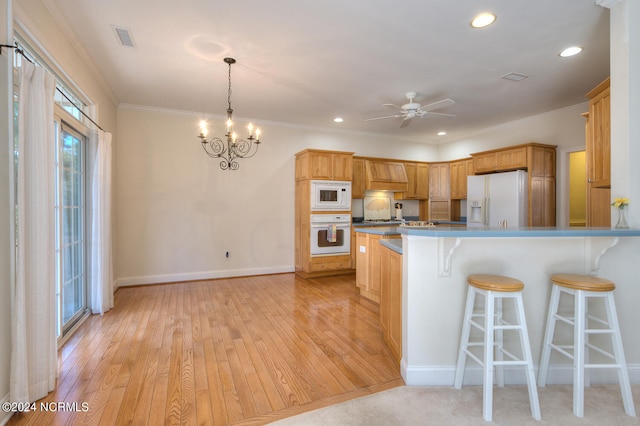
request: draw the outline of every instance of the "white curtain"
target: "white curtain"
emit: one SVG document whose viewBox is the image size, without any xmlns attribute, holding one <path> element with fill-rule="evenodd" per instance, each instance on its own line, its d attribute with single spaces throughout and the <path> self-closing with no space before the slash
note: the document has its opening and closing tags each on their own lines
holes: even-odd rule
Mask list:
<svg viewBox="0 0 640 426">
<path fill-rule="evenodd" d="M 23 60 L 20 73 L 17 184 L 18 249 L 16 255 L 16 278 L 13 309 L 11 366 L 10 379 L 10 402 L 31 402 L 46 396 L 48 392 L 54 389 L 57 375 L 57 357 L 55 291 L 55 228 L 54 193 L 55 189 L 54 128 L 54 118 L 53 114 L 55 82 L 53 76 L 47 71 Z"/>
<path fill-rule="evenodd" d="M 111 228 L 111 164 L 112 160 L 111 141 L 112 137 L 110 133 L 99 131 L 91 136 L 95 147 L 95 156 L 92 169 L 91 192 L 92 204 L 91 227 L 91 309 L 94 314 L 102 314 L 112 308 L 114 303 L 113 294 Z"/>
</svg>

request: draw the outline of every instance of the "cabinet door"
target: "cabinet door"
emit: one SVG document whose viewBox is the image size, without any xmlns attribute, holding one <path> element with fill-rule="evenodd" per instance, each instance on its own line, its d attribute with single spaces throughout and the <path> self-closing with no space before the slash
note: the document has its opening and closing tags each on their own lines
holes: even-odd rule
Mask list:
<svg viewBox="0 0 640 426">
<path fill-rule="evenodd" d="M 448 200 L 450 196 L 450 168 L 448 163 L 438 163 L 429 165 L 429 200 Z"/>
<path fill-rule="evenodd" d="M 512 170 L 527 167 L 527 147 L 516 148 L 503 150 L 496 152 L 496 170 Z"/>
<path fill-rule="evenodd" d="M 451 193 L 451 199 L 466 199 L 467 195 L 467 177 L 469 173 L 469 169 L 472 169 L 472 164 L 471 160 L 465 160 L 463 161 L 458 161 L 450 163 Z"/>
<path fill-rule="evenodd" d="M 388 337 L 387 341 L 390 348 L 395 357 L 397 363 L 399 364 L 402 356 L 402 255 L 389 250 L 388 294 L 388 329 L 387 333 Z"/>
<path fill-rule="evenodd" d="M 610 134 L 611 130 L 610 121 L 610 102 L 609 89 L 608 87 L 590 101 L 589 113 L 590 133 L 590 142 L 587 148 L 588 178 L 594 188 L 610 188 L 610 170 L 611 166 L 610 147 Z"/>
<path fill-rule="evenodd" d="M 313 179 L 318 179 L 322 178 L 331 179 L 333 175 L 333 154 L 329 153 L 312 153 L 310 159 L 310 177 Z"/>
<path fill-rule="evenodd" d="M 529 199 L 529 226 L 535 226 L 552 227 L 556 225 L 555 214 L 555 188 L 556 182 L 554 177 L 537 177 L 535 176 L 530 178 Z"/>
<path fill-rule="evenodd" d="M 353 159 L 352 164 L 352 198 L 357 198 L 359 199 L 364 198 L 365 188 L 365 165 L 364 167 L 365 159 Z"/>
<path fill-rule="evenodd" d="M 495 171 L 496 167 L 496 153 L 479 154 L 473 156 L 474 168 L 476 173 L 484 173 L 491 172 Z"/>
<path fill-rule="evenodd" d="M 367 234 L 359 232 L 356 232 L 356 241 L 353 242 L 356 244 L 356 286 L 362 290 L 368 290 L 368 284 L 369 259 L 367 251 Z"/>
<path fill-rule="evenodd" d="M 429 199 L 429 213 L 428 220 L 450 221 L 451 219 L 450 210 L 451 212 L 450 204 L 450 200 L 433 200 Z"/>
<path fill-rule="evenodd" d="M 345 154 L 333 154 L 331 168 L 332 172 L 331 174 L 331 178 L 337 180 L 351 180 L 353 172 L 352 171 L 352 156 Z"/>
<path fill-rule="evenodd" d="M 408 188 L 405 194 L 405 199 L 414 199 L 416 196 L 416 171 L 417 165 L 414 163 L 405 163 L 405 171 L 407 175 Z"/>
<path fill-rule="evenodd" d="M 429 164 L 417 164 L 416 167 L 415 197 L 420 200 L 427 200 L 429 197 Z"/>
</svg>

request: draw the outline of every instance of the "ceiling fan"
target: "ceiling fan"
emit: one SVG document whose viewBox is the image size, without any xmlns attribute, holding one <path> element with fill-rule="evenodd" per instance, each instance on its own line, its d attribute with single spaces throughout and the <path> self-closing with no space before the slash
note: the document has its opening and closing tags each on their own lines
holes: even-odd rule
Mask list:
<svg viewBox="0 0 640 426">
<path fill-rule="evenodd" d="M 441 108 L 452 105 L 456 102 L 450 99 L 445 99 L 431 103 L 427 105 L 422 105 L 413 101 L 417 95 L 417 92 L 409 92 L 404 95 L 410 102 L 401 106 L 393 104 L 384 104 L 384 106 L 393 107 L 399 109 L 398 113 L 391 115 L 366 119 L 364 121 L 369 121 L 393 118 L 403 118 L 400 128 L 408 126 L 414 117 L 424 117 L 428 115 L 434 115 L 448 117 L 455 117 L 455 115 L 435 112 L 431 111 Z"/>
</svg>

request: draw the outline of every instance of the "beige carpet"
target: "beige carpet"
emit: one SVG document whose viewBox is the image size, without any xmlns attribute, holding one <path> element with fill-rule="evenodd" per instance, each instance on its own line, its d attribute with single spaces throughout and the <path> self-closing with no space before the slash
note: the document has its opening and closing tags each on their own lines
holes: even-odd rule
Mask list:
<svg viewBox="0 0 640 426">
<path fill-rule="evenodd" d="M 482 386 L 469 386 L 457 391 L 452 387 L 425 387 L 403 386 L 298 415 L 275 422 L 270 424 L 279 426 L 296 425 L 320 425 L 324 426 L 345 425 L 475 425 L 488 424 L 482 420 Z M 535 421 L 531 416 L 528 395 L 526 386 L 510 386 L 494 389 L 493 425 L 617 425 L 640 425 L 640 417 L 629 417 L 624 412 L 619 385 L 594 385 L 585 390 L 585 415 L 581 419 L 572 415 L 572 386 L 552 385 L 538 389 L 542 416 L 542 422 Z M 640 408 L 640 385 L 633 385 L 632 389 L 637 415 Z"/>
</svg>

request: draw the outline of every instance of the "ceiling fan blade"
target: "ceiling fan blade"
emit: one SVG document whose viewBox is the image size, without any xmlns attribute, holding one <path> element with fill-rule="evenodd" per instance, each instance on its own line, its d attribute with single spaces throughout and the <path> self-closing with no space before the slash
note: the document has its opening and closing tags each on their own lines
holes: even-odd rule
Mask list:
<svg viewBox="0 0 640 426">
<path fill-rule="evenodd" d="M 453 117 L 457 116 L 453 114 L 441 113 L 429 111 L 419 111 L 420 116 L 423 117 L 431 115 L 434 115 L 444 117 Z"/>
<path fill-rule="evenodd" d="M 383 106 L 388 107 L 394 107 L 400 110 L 402 109 L 402 107 L 395 104 L 386 103 L 384 104 L 383 105 Z"/>
<path fill-rule="evenodd" d="M 401 123 L 400 128 L 404 128 L 408 126 L 411 122 L 413 117 L 407 117 L 409 118 L 405 118 Z"/>
<path fill-rule="evenodd" d="M 423 111 L 428 111 L 441 108 L 452 105 L 455 103 L 452 99 L 442 99 L 444 100 L 437 101 L 433 103 L 419 107 L 418 110 Z"/>
<path fill-rule="evenodd" d="M 395 114 L 397 115 L 393 115 L 378 117 L 365 119 L 364 121 L 371 121 L 384 119 L 393 118 L 397 118 L 404 117 L 404 115 L 400 114 L 401 115 Z"/>
</svg>

